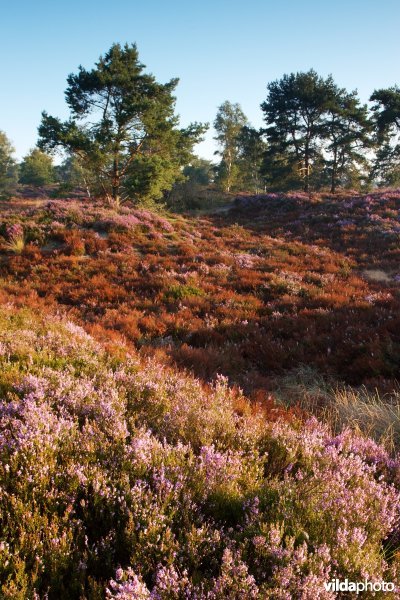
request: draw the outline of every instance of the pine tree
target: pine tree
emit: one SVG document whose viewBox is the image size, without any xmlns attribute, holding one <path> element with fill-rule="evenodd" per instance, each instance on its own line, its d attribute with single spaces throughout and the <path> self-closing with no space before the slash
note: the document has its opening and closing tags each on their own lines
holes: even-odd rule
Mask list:
<svg viewBox="0 0 400 600">
<path fill-rule="evenodd" d="M 69 74 L 66 98 L 71 114 L 69 121 L 62 122 L 44 112 L 39 130 L 41 148 L 50 151 L 60 148 L 80 158 L 83 166 L 94 174 L 105 196 L 118 203 L 122 196 L 138 200 L 142 198 L 160 198 L 165 190 L 169 189 L 175 180 L 181 176 L 181 167 L 189 161 L 193 147 L 207 127 L 195 123 L 184 129 L 178 129 L 178 117 L 174 115 L 175 101 L 173 94 L 178 82 L 175 78 L 165 84 L 158 83 L 153 76 L 144 72 L 144 65 L 140 62 L 136 45 L 124 45 L 114 44 L 106 54 L 100 58 L 93 69 L 89 71 L 80 66 L 78 74 Z"/>
<path fill-rule="evenodd" d="M 297 183 L 303 182 L 304 191 L 309 191 L 310 177 L 314 162 L 319 158 L 321 150 L 321 136 L 322 118 L 326 110 L 327 103 L 334 92 L 334 82 L 330 76 L 325 80 L 317 75 L 313 69 L 305 73 L 301 73 L 286 75 L 280 80 L 274 81 L 267 86 L 268 96 L 261 106 L 267 126 L 265 130 L 268 141 L 270 159 L 269 163 L 270 167 L 277 167 L 281 172 L 281 176 L 297 180 Z"/>
<path fill-rule="evenodd" d="M 378 182 L 379 185 L 398 185 L 400 181 L 400 88 L 395 86 L 385 89 L 375 90 L 371 96 L 370 101 L 374 102 L 372 108 L 376 137 L 376 143 L 379 146 L 371 173 L 371 178 Z"/>
<path fill-rule="evenodd" d="M 368 164 L 366 157 L 365 150 L 373 146 L 373 142 L 371 137 L 372 125 L 368 115 L 368 109 L 366 105 L 361 105 L 356 92 L 347 93 L 345 89 L 336 88 L 335 92 L 328 103 L 324 121 L 323 136 L 327 143 L 325 148 L 326 152 L 325 164 L 329 173 L 331 192 L 335 193 L 338 184 L 344 185 L 353 181 L 354 175 L 359 168 L 366 168 Z"/>
</svg>

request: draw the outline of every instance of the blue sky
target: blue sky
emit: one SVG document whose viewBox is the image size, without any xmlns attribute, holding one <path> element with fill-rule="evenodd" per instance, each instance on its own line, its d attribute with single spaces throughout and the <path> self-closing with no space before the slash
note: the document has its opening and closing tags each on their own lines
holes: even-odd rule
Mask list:
<svg viewBox="0 0 400 600">
<path fill-rule="evenodd" d="M 266 84 L 286 73 L 315 69 L 322 77 L 332 73 L 337 84 L 350 90 L 357 88 L 363 101 L 367 101 L 373 89 L 400 83 L 400 0 L 319 0 L 288 0 L 281 2 L 274 0 L 204 0 L 201 4 L 186 0 L 141 0 L 68 0 L 22 0 L 11 2 L 0 0 L 0 46 L 2 61 L 0 95 L 0 127 L 12 141 L 19 159 L 35 144 L 42 110 L 66 119 L 68 113 L 64 98 L 67 74 L 76 71 L 79 63 L 88 69 L 115 42 L 137 42 L 141 60 L 160 82 L 164 82 L 173 77 L 181 78 L 177 91 L 177 109 L 183 126 L 192 121 L 213 122 L 218 106 L 226 100 L 239 103 L 254 126 L 262 126 L 262 116 L 259 106 L 266 96 Z M 198 154 L 211 159 L 215 149 L 212 127 L 205 141 L 198 148 Z"/>
</svg>

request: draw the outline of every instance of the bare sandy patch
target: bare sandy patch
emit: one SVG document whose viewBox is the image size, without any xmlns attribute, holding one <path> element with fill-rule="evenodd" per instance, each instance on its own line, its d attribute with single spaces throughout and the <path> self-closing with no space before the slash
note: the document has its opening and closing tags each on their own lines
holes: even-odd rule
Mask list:
<svg viewBox="0 0 400 600">
<path fill-rule="evenodd" d="M 388 283 L 392 281 L 392 279 L 390 275 L 384 271 L 379 269 L 367 269 L 362 272 L 363 277 L 364 276 L 371 281 L 384 282 Z"/>
</svg>

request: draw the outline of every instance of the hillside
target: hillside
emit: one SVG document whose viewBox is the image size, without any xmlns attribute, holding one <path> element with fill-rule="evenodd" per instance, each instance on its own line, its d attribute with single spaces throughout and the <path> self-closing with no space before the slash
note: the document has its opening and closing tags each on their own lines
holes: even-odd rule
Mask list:
<svg viewBox="0 0 400 600">
<path fill-rule="evenodd" d="M 380 421 L 377 438 L 390 428 L 400 438 L 392 422 L 398 423 L 398 386 L 400 347 L 399 343 L 398 216 L 400 195 L 393 190 L 364 196 L 310 197 L 300 194 L 276 195 L 254 198 L 243 196 L 223 212 L 198 218 L 154 213 L 125 206 L 115 210 L 100 203 L 77 200 L 16 200 L 2 204 L 0 232 L 4 235 L 0 266 L 1 286 L 6 298 L 54 312 L 61 308 L 102 341 L 119 338 L 132 344 L 144 355 L 157 355 L 159 360 L 188 369 L 205 381 L 211 381 L 218 373 L 227 376 L 231 385 L 238 385 L 250 396 L 270 406 L 272 396 L 286 403 L 299 402 L 320 412 L 329 404 L 335 421 L 343 422 L 356 418 L 360 426 L 371 433 L 371 419 Z M 367 395 L 357 393 L 362 410 L 352 408 L 354 393 L 346 394 L 338 416 L 338 385 L 342 390 L 342 382 L 354 386 L 366 385 Z M 22 228 L 12 244 L 12 225 Z M 377 410 L 375 390 L 379 393 Z M 24 247 L 17 247 L 20 238 Z"/>
<path fill-rule="evenodd" d="M 388 581 L 400 585 L 399 536 L 400 465 L 397 455 L 400 433 L 398 384 L 400 360 L 399 295 L 400 192 L 387 191 L 366 196 L 314 197 L 299 194 L 240 197 L 226 211 L 197 218 L 123 206 L 116 208 L 85 200 L 14 199 L 1 204 L 0 289 L 0 446 L 2 458 L 0 469 L 0 591 L 8 599 L 216 599 L 232 598 L 327 599 L 339 597 L 323 585 L 333 579 Z"/>
<path fill-rule="evenodd" d="M 87 201 L 17 201 L 2 204 L 0 231 L 7 240 L 7 227 L 18 222 L 26 242 L 24 250 L 15 252 L 9 242 L 3 242 L 0 267 L 1 289 L 12 297 L 42 298 L 49 307 L 65 307 L 71 317 L 84 324 L 93 332 L 105 331 L 106 337 L 115 331 L 147 353 L 156 349 L 178 364 L 191 369 L 206 381 L 220 372 L 249 392 L 268 388 L 271 376 L 307 365 L 326 375 L 355 385 L 366 384 L 388 390 L 399 375 L 399 279 L 400 193 L 386 192 L 365 197 L 330 198 L 310 200 L 303 195 L 273 196 L 238 199 L 233 210 L 199 219 L 157 214 L 125 207 L 115 210 Z"/>
<path fill-rule="evenodd" d="M 8 307 L 2 310 L 0 342 L 2 404 L 0 446 L 2 457 L 0 469 L 1 567 L 1 597 L 15 600 L 31 598 L 198 599 L 251 598 L 335 598 L 322 585 L 333 577 L 398 582 L 397 538 L 400 464 L 377 445 L 346 430 L 337 437 L 314 419 L 303 421 L 289 415 L 274 422 L 252 408 L 243 397 L 230 391 L 221 377 L 211 389 L 149 360 L 142 362 L 134 355 L 121 356 L 121 347 L 110 354 L 75 324 L 58 318 L 38 317 L 30 311 Z"/>
</svg>

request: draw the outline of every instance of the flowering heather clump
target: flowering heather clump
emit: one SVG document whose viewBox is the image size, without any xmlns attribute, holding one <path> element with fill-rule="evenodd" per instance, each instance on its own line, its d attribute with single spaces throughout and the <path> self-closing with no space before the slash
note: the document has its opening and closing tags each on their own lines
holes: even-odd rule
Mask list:
<svg viewBox="0 0 400 600">
<path fill-rule="evenodd" d="M 335 224 L 341 227 L 345 227 L 356 224 L 355 223 L 355 221 L 351 219 L 339 219 Z"/>
<path fill-rule="evenodd" d="M 236 263 L 239 267 L 243 269 L 252 268 L 254 264 L 255 260 L 255 257 L 251 255 L 247 254 L 238 254 L 234 257 L 236 262 Z"/>
<path fill-rule="evenodd" d="M 106 220 L 100 221 L 97 223 L 97 227 L 101 229 L 105 229 L 107 231 L 114 229 L 121 229 L 121 231 L 134 229 L 140 222 L 138 218 L 133 215 L 116 215 L 111 218 Z"/>
<path fill-rule="evenodd" d="M 373 293 L 366 296 L 365 297 L 366 302 L 371 303 L 369 304 L 374 304 L 378 302 L 390 302 L 393 298 L 391 294 L 392 293 L 380 291 L 379 292 Z"/>
<path fill-rule="evenodd" d="M 116 580 L 111 579 L 106 594 L 107 599 L 120 600 L 145 600 L 151 598 L 150 593 L 146 585 L 135 575 L 130 567 L 124 572 L 120 567 L 116 573 Z"/>
<path fill-rule="evenodd" d="M 148 210 L 140 209 L 142 210 L 134 210 L 133 213 L 140 222 L 149 226 L 152 228 L 155 226 L 166 232 L 172 232 L 174 229 L 171 223 L 166 219 Z"/>
<path fill-rule="evenodd" d="M 7 306 L 0 312 L 0 558 L 0 596 L 13 599 L 40 598 L 177 599 L 220 600 L 227 598 L 329 599 L 336 597 L 323 586 L 333 578 L 356 580 L 387 580 L 399 584 L 399 564 L 396 552 L 399 528 L 399 461 L 374 442 L 347 430 L 336 436 L 314 419 L 269 422 L 242 401 L 240 415 L 236 410 L 239 392 L 231 392 L 224 377 L 207 389 L 194 379 L 157 364 L 156 360 L 110 355 L 77 325 L 59 318 L 41 317 Z"/>
<path fill-rule="evenodd" d="M 68 226 L 77 225 L 95 229 L 109 231 L 122 231 L 134 232 L 137 227 L 142 226 L 151 231 L 159 230 L 163 232 L 171 232 L 175 229 L 168 219 L 152 212 L 148 210 L 132 208 L 127 206 L 113 207 L 94 201 L 58 200 L 49 202 L 45 206 L 43 221 L 47 218 Z"/>
</svg>

